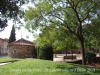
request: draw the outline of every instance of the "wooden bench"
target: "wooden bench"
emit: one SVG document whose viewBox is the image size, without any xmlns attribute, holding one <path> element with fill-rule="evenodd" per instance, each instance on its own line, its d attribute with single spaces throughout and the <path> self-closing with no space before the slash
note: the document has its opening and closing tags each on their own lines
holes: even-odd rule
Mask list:
<svg viewBox="0 0 100 75">
<path fill-rule="evenodd" d="M 72 58 L 72 56 L 64 56 L 63 58 L 65 62 L 65 59 L 72 59 L 73 60 L 74 59 L 75 61 L 76 57 L 74 54 Z"/>
</svg>

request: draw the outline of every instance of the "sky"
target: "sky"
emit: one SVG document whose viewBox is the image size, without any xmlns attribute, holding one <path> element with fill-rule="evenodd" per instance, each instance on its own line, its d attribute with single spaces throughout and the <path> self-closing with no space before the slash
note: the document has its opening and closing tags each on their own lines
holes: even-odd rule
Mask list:
<svg viewBox="0 0 100 75">
<path fill-rule="evenodd" d="M 23 27 L 22 26 L 20 30 L 16 30 L 16 40 L 23 38 L 27 40 L 32 41 L 35 39 L 31 33 L 27 31 L 28 30 Z M 11 32 L 12 26 L 13 25 L 12 21 L 9 20 L 8 22 L 8 26 L 5 28 L 6 29 L 1 32 L 0 33 L 0 38 L 8 38 L 8 40 Z M 29 38 L 26 38 L 26 36 L 29 36 Z"/>
</svg>

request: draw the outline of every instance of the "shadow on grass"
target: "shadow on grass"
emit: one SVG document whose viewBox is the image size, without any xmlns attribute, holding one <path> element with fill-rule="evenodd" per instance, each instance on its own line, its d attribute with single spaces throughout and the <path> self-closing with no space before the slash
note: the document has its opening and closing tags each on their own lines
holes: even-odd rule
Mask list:
<svg viewBox="0 0 100 75">
<path fill-rule="evenodd" d="M 0 62 L 0 63 L 4 63 L 11 62 L 11 63 L 19 61 L 20 60 L 9 60 L 11 61 Z"/>
</svg>

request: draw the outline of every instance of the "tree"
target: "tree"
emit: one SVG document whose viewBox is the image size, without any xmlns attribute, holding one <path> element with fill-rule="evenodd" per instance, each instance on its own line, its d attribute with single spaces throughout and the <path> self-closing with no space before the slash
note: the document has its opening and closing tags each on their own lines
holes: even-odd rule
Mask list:
<svg viewBox="0 0 100 75">
<path fill-rule="evenodd" d="M 16 40 L 15 33 L 15 28 L 13 24 L 12 28 L 11 33 L 10 35 L 8 44 Z"/>
<path fill-rule="evenodd" d="M 94 35 L 95 29 L 93 25 L 91 24 L 86 24 L 88 25 L 84 25 L 83 30 L 84 32 L 85 30 L 84 35 L 84 43 L 85 41 L 84 45 L 85 43 L 85 47 L 87 50 L 91 50 L 93 46 L 95 38 Z"/>
<path fill-rule="evenodd" d="M 0 0 L 0 31 L 4 30 L 5 28 L 6 26 L 7 28 L 7 20 L 11 19 L 15 19 L 13 20 L 16 21 L 20 22 L 20 18 L 22 18 L 23 14 L 24 13 L 20 10 L 23 10 L 19 8 L 24 4 L 30 0 Z"/>
<path fill-rule="evenodd" d="M 82 64 L 84 65 L 86 64 L 85 57 L 84 41 L 83 32 L 83 28 L 82 28 L 84 24 L 88 24 L 87 20 L 88 21 L 92 22 L 91 21 L 92 18 L 96 18 L 96 16 L 99 12 L 100 7 L 99 5 L 100 1 L 98 0 L 56 0 L 58 1 L 52 0 L 42 0 L 38 2 L 38 0 L 35 0 L 34 4 L 35 6 L 35 8 L 29 7 L 29 8 L 28 12 L 27 10 L 25 16 L 25 20 L 27 23 L 27 25 L 26 26 L 30 28 L 28 28 L 31 32 L 34 29 L 40 28 L 41 29 L 44 27 L 51 27 L 61 30 L 69 30 L 71 34 L 74 34 L 77 38 L 79 40 L 82 51 Z M 54 24 L 51 24 L 52 23 Z"/>
<path fill-rule="evenodd" d="M 0 32 L 4 30 L 7 25 L 7 20 L 6 19 L 2 21 L 0 18 Z"/>
<path fill-rule="evenodd" d="M 65 31 L 61 30 L 63 31 L 60 30 L 49 27 L 50 28 L 45 27 L 47 28 L 44 28 L 41 30 L 42 34 L 41 32 L 35 41 L 34 39 L 34 43 L 37 43 L 39 40 L 39 46 L 43 46 L 43 45 L 48 43 L 52 45 L 54 53 L 55 53 L 55 57 L 57 57 L 57 56 L 56 52 L 62 50 L 66 50 L 66 56 L 67 54 L 67 50 L 71 50 L 72 52 L 72 49 L 77 49 L 74 47 L 77 47 L 78 43 L 76 37 L 72 37 L 73 35 L 68 32 L 70 31 L 66 31 L 67 35 L 66 36 Z M 52 29 L 52 33 L 51 31 Z"/>
<path fill-rule="evenodd" d="M 91 25 L 92 23 L 92 25 L 94 32 L 92 32 L 93 34 L 93 36 L 95 39 L 96 40 L 95 43 L 94 43 L 97 48 L 98 50 L 99 48 L 99 57 L 100 55 L 100 13 L 99 15 L 98 13 L 97 18 L 93 19 Z"/>
<path fill-rule="evenodd" d="M 100 37 L 99 39 L 100 35 L 100 29 L 99 31 L 100 27 L 100 18 L 99 14 L 96 16 L 97 17 L 92 19 L 90 24 L 84 25 L 83 29 L 84 35 L 85 47 L 86 49 L 91 51 L 92 50 L 96 52 L 97 49 L 97 51 L 100 50 Z M 84 31 L 85 31 L 85 32 L 84 33 Z"/>
<path fill-rule="evenodd" d="M 40 48 L 39 49 L 39 57 L 40 59 L 49 60 L 53 60 L 53 50 L 51 45 L 50 44 L 46 44 Z"/>
</svg>

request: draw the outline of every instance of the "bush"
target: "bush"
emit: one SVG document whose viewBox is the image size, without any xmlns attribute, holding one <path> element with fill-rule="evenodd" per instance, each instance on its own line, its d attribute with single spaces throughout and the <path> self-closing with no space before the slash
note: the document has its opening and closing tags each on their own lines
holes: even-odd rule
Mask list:
<svg viewBox="0 0 100 75">
<path fill-rule="evenodd" d="M 49 60 L 53 60 L 53 50 L 51 45 L 47 44 L 44 45 L 44 46 L 39 49 L 39 57 L 40 59 Z"/>
<path fill-rule="evenodd" d="M 35 46 L 33 49 L 33 58 L 37 58 L 37 48 Z"/>
<path fill-rule="evenodd" d="M 96 57 L 96 55 L 93 51 L 89 51 L 85 53 L 85 57 L 87 62 L 90 64 L 93 62 L 95 62 L 95 60 L 93 60 L 93 57 Z"/>
<path fill-rule="evenodd" d="M 89 58 L 96 57 L 96 55 L 93 51 L 89 51 L 85 53 L 85 58 Z"/>
</svg>

